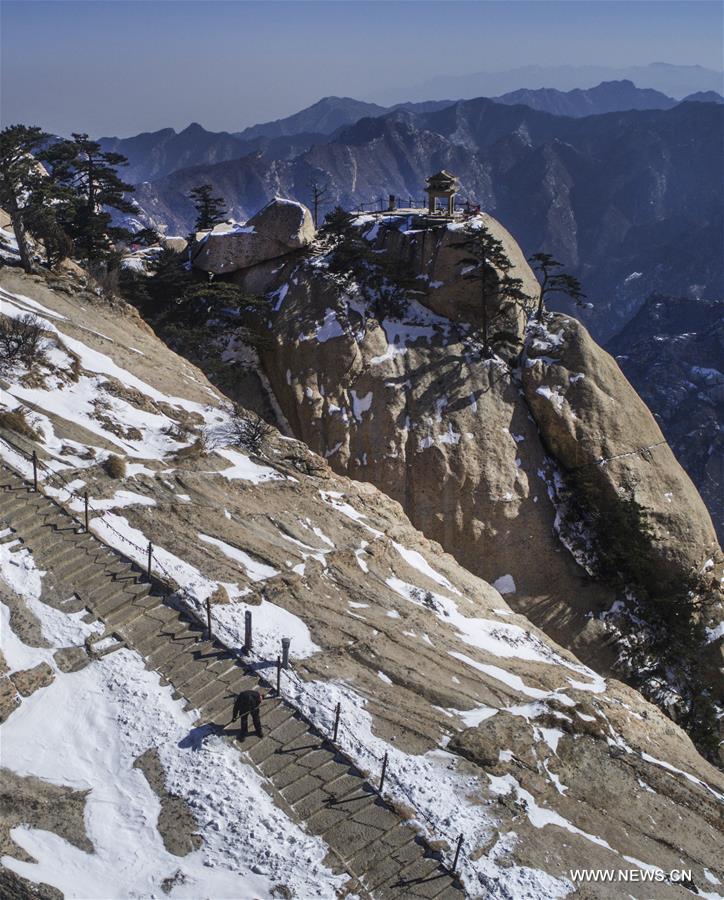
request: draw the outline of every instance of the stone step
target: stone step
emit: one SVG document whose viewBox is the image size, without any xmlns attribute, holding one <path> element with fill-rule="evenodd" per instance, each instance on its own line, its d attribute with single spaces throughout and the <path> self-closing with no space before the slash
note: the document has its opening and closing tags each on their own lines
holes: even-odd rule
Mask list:
<svg viewBox="0 0 724 900">
<path fill-rule="evenodd" d="M 298 801 L 295 808 L 308 824 L 309 829 L 319 829 L 314 833 L 319 833 L 324 827 L 324 821 L 323 817 L 319 819 L 313 818 L 326 809 L 335 808 L 340 804 L 346 802 L 356 802 L 361 785 L 365 782 L 356 770 L 340 757 L 334 761 L 334 765 L 327 763 L 316 772 L 321 783 L 315 790 Z"/>
<path fill-rule="evenodd" d="M 253 690 L 258 688 L 258 683 L 254 678 L 241 672 L 233 683 L 222 681 L 218 682 L 213 698 L 202 703 L 189 701 L 191 705 L 198 709 L 204 721 L 214 722 L 221 717 L 227 722 L 231 717 L 234 702 L 239 692 L 243 690 Z"/>
<path fill-rule="evenodd" d="M 56 568 L 66 562 L 69 554 L 76 559 L 78 565 L 85 559 L 93 560 L 101 570 L 103 565 L 112 562 L 97 550 L 92 542 L 81 542 L 78 546 L 74 546 L 75 542 L 70 536 L 61 533 L 49 531 L 38 538 L 25 538 L 26 542 L 40 565 L 49 571 L 55 572 Z"/>
<path fill-rule="evenodd" d="M 257 690 L 259 686 L 257 679 L 251 674 L 247 672 L 240 666 L 235 664 L 221 676 L 212 674 L 209 684 L 192 692 L 187 687 L 186 692 L 189 703 L 206 713 L 213 710 L 216 706 L 219 696 L 236 695 L 244 690 Z"/>
<path fill-rule="evenodd" d="M 147 663 L 150 667 L 163 673 L 166 668 L 176 656 L 186 651 L 196 643 L 196 635 L 188 630 L 187 624 L 183 622 L 173 623 L 160 634 L 157 645 L 147 653 Z"/>
<path fill-rule="evenodd" d="M 377 883 L 384 883 L 395 871 L 399 871 L 399 862 L 394 862 L 394 868 L 386 867 L 383 863 L 411 843 L 419 843 L 424 854 L 425 848 L 417 833 L 412 827 L 401 821 L 397 814 L 389 811 L 394 823 L 382 834 L 371 842 L 357 849 L 348 859 L 348 865 L 358 874 L 363 877 L 363 881 L 370 887 L 372 879 Z"/>
<path fill-rule="evenodd" d="M 165 656 L 178 651 L 178 644 L 175 640 L 176 636 L 183 634 L 186 630 L 185 623 L 176 619 L 168 620 L 164 618 L 164 610 L 156 610 L 148 613 L 146 617 L 150 622 L 155 623 L 155 633 L 149 633 L 133 639 L 134 646 L 144 655 L 147 666 L 152 669 L 159 669 L 159 664 Z M 145 621 L 134 623 L 134 627 L 146 627 Z"/>
<path fill-rule="evenodd" d="M 341 797 L 330 797 L 326 803 L 310 815 L 305 817 L 305 821 L 310 832 L 322 837 L 344 858 L 344 848 L 339 846 L 334 837 L 338 828 L 359 810 L 368 806 L 372 801 L 371 789 L 360 779 L 354 776 L 347 776 L 339 781 L 349 788 Z M 303 807 L 304 798 L 300 798 L 294 809 Z"/>
<path fill-rule="evenodd" d="M 144 615 L 148 611 L 154 609 L 163 603 L 160 598 L 151 594 L 147 594 L 134 597 L 126 604 L 115 609 L 110 614 L 103 616 L 104 620 L 109 628 L 117 629 L 122 626 L 130 623 Z"/>
<path fill-rule="evenodd" d="M 255 690 L 258 686 L 258 682 L 232 657 L 228 659 L 222 658 L 212 663 L 208 669 L 205 684 L 193 684 L 190 680 L 184 687 L 184 694 L 188 700 L 199 708 L 213 704 L 217 694 L 223 691 L 234 691 L 238 694 L 242 690 Z"/>
<path fill-rule="evenodd" d="M 88 646 L 89 655 L 95 658 L 101 658 L 126 646 L 126 642 L 112 631 L 107 631 L 93 640 L 89 641 Z M 101 649 L 97 649 L 98 644 L 108 641 L 108 644 Z"/>
<path fill-rule="evenodd" d="M 272 754 L 276 755 L 279 748 L 284 748 L 288 739 L 293 739 L 306 732 L 306 724 L 291 713 L 287 716 L 273 721 L 269 717 L 261 719 L 264 737 L 260 739 L 255 739 L 255 743 L 247 751 L 250 757 L 255 764 L 259 765 Z"/>
<path fill-rule="evenodd" d="M 412 829 L 401 826 L 396 837 L 399 841 L 399 845 L 371 860 L 366 848 L 356 854 L 349 860 L 350 866 L 354 866 L 359 869 L 363 883 L 370 892 L 374 892 L 377 887 L 384 884 L 400 873 L 402 867 L 406 866 L 408 862 L 424 855 L 426 849 L 420 838 Z"/>
<path fill-rule="evenodd" d="M 71 581 L 77 584 L 82 584 L 84 580 L 101 571 L 110 575 L 121 570 L 121 563 L 111 564 L 107 569 L 103 564 L 98 562 L 91 555 L 69 546 L 65 552 L 54 564 L 51 570 L 55 579 L 62 582 Z"/>
<path fill-rule="evenodd" d="M 80 551 L 74 555 L 71 555 L 59 565 L 53 568 L 53 575 L 60 581 L 73 581 L 80 586 L 86 578 L 90 579 L 95 574 L 101 572 L 109 576 L 118 575 L 124 575 L 128 567 L 120 561 L 104 560 L 98 560 L 84 552 Z"/>
<path fill-rule="evenodd" d="M 118 583 L 107 577 L 99 577 L 98 581 L 87 581 L 84 585 L 77 587 L 76 592 L 87 608 L 91 609 L 99 615 L 104 611 L 109 612 L 128 596 L 128 586 L 122 583 Z"/>
<path fill-rule="evenodd" d="M 93 608 L 95 612 L 107 619 L 127 603 L 131 602 L 140 601 L 151 595 L 150 585 L 132 583 L 126 586 L 121 586 L 120 592 L 114 593 L 106 593 L 103 597 L 93 601 Z M 83 589 L 79 588 L 77 592 L 83 598 Z M 147 605 L 145 609 L 151 609 L 152 605 Z M 157 602 L 160 602 L 160 598 L 156 597 Z M 95 593 L 100 594 L 100 588 Z M 114 585 L 115 581 L 109 584 Z"/>
<path fill-rule="evenodd" d="M 25 541 L 44 566 L 51 568 L 65 558 L 70 546 L 75 551 L 84 551 L 89 553 L 93 551 L 95 544 L 91 539 L 75 538 L 65 533 L 42 527 L 35 536 L 23 531 Z M 96 551 L 99 557 L 101 551 Z"/>
<path fill-rule="evenodd" d="M 163 677 L 172 684 L 178 690 L 185 695 L 185 687 L 198 674 L 204 672 L 207 681 L 215 681 L 214 677 L 208 673 L 208 666 L 216 658 L 213 654 L 213 646 L 206 642 L 197 640 L 193 645 L 187 647 L 184 652 L 175 657 L 170 664 L 163 666 Z"/>
<path fill-rule="evenodd" d="M 375 896 L 384 900 L 403 896 L 412 900 L 419 898 L 434 898 L 439 894 L 443 886 L 449 885 L 450 875 L 440 866 L 440 861 L 433 857 L 421 855 L 420 848 L 413 845 L 407 845 L 412 848 L 409 852 L 414 858 L 405 868 L 399 868 L 396 874 L 375 888 Z M 393 855 L 396 861 L 403 862 L 399 858 Z M 458 896 L 463 897 L 461 892 Z"/>
<path fill-rule="evenodd" d="M 26 506 L 16 514 L 8 513 L 3 516 L 4 520 L 23 533 L 27 530 L 38 527 L 61 529 L 71 531 L 70 522 L 62 517 L 56 511 L 32 506 Z"/>
<path fill-rule="evenodd" d="M 283 778 L 287 774 L 282 772 L 289 767 L 295 767 L 301 776 L 302 770 L 320 770 L 331 758 L 330 748 L 322 737 L 306 731 L 296 739 L 287 742 L 282 751 L 275 755 L 266 758 L 260 763 L 260 767 L 267 777 Z"/>
<path fill-rule="evenodd" d="M 5 490 L 0 493 L 0 514 L 12 516 L 17 519 L 25 511 L 29 509 L 33 509 L 37 511 L 45 511 L 47 508 L 44 498 L 39 495 L 32 492 L 21 490 Z"/>
<path fill-rule="evenodd" d="M 147 613 L 139 619 L 121 628 L 130 644 L 144 657 L 154 649 L 158 648 L 167 638 L 162 632 L 167 631 L 173 622 L 177 622 L 179 629 L 182 625 L 178 622 L 174 611 L 162 606 Z"/>
<path fill-rule="evenodd" d="M 440 862 L 428 854 L 427 849 L 421 839 L 417 839 L 385 854 L 381 854 L 377 865 L 369 868 L 363 878 L 363 882 L 375 897 L 435 897 L 444 886 L 448 886 L 452 880 L 447 872 L 440 866 Z M 433 880 L 425 883 L 432 876 Z M 458 897 L 465 896 L 461 892 Z"/>
</svg>

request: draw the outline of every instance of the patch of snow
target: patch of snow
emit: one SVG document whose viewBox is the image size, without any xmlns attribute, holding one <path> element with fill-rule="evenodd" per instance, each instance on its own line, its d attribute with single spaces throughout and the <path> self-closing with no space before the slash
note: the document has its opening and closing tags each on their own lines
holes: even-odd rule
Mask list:
<svg viewBox="0 0 724 900">
<path fill-rule="evenodd" d="M 219 548 L 225 556 L 241 564 L 247 577 L 256 582 L 263 581 L 274 576 L 279 574 L 278 570 L 255 559 L 240 549 L 233 546 L 225 542 L 202 533 L 198 533 L 199 540 Z"/>
<path fill-rule="evenodd" d="M 496 579 L 493 583 L 492 586 L 502 594 L 512 594 L 516 593 L 516 585 L 513 576 L 509 574 L 505 574 Z"/>
<path fill-rule="evenodd" d="M 257 484 L 274 480 L 279 480 L 284 477 L 269 467 L 260 465 L 254 462 L 247 456 L 229 448 L 219 448 L 214 451 L 232 464 L 231 466 L 219 472 L 224 478 L 245 480 Z"/>
<path fill-rule="evenodd" d="M 362 421 L 363 413 L 368 411 L 371 407 L 373 399 L 373 392 L 371 391 L 360 397 L 355 390 L 350 390 L 350 395 L 352 399 L 352 408 L 353 414 L 358 423 Z"/>
</svg>

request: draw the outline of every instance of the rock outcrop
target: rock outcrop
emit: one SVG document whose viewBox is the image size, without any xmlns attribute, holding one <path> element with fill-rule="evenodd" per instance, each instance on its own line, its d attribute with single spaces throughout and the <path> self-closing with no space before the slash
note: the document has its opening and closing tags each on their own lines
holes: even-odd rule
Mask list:
<svg viewBox="0 0 724 900">
<path fill-rule="evenodd" d="M 403 319 L 377 319 L 356 289 L 343 291 L 322 265 L 290 264 L 266 276 L 272 289 L 274 348 L 263 356 L 274 392 L 295 434 L 328 459 L 335 470 L 371 481 L 400 502 L 414 523 L 470 569 L 492 583 L 503 578 L 514 604 L 570 647 L 585 647 L 603 662 L 608 654 L 600 627 L 588 615 L 611 607 L 616 593 L 590 579 L 560 543 L 555 532 L 560 512 L 549 498 L 556 475 L 549 457 L 564 470 L 585 462 L 654 444 L 662 465 L 653 468 L 640 459 L 639 492 L 656 501 L 660 556 L 670 561 L 652 571 L 651 590 L 717 557 L 717 547 L 708 515 L 690 481 L 664 444 L 655 422 L 612 360 L 575 323 L 558 339 L 570 360 L 575 389 L 580 395 L 578 430 L 564 448 L 546 437 L 554 410 L 543 385 L 531 382 L 542 366 L 553 377 L 558 370 L 554 362 L 544 363 L 545 345 L 533 335 L 528 342 L 529 367 L 523 369 L 526 397 L 521 396 L 518 370 L 495 360 L 485 360 L 471 348 L 466 324 L 479 314 L 479 285 L 464 279 L 455 229 L 414 229 L 398 217 L 363 218 L 360 227 L 376 249 L 417 266 L 421 289 Z M 483 222 L 501 238 L 528 293 L 534 297 L 537 283 L 512 238 L 488 216 Z M 594 368 L 601 362 L 605 386 L 596 396 L 609 404 L 610 422 L 587 398 L 595 379 L 575 378 L 585 364 Z M 513 324 L 522 343 L 526 326 L 519 317 Z M 589 435 L 599 434 L 599 447 Z"/>
<path fill-rule="evenodd" d="M 633 583 L 648 591 L 654 599 L 675 597 L 685 592 L 690 577 L 702 572 L 708 560 L 718 559 L 719 549 L 711 518 L 695 487 L 677 461 L 650 411 L 629 385 L 615 360 L 597 345 L 579 321 L 562 315 L 549 315 L 545 327 L 535 325 L 530 329 L 522 371 L 522 386 L 546 447 L 575 484 L 578 502 L 602 527 L 616 547 L 612 558 Z"/>
<path fill-rule="evenodd" d="M 482 316 L 480 280 L 466 277 L 474 267 L 464 243 L 480 228 L 484 228 L 498 241 L 511 264 L 510 277 L 521 281 L 521 289 L 533 305 L 539 296 L 539 284 L 521 249 L 512 236 L 497 220 L 482 212 L 468 221 L 468 232 L 462 222 L 435 224 L 425 217 L 412 216 L 402 222 L 399 217 L 360 217 L 360 227 L 376 252 L 383 253 L 390 260 L 393 271 L 405 267 L 415 278 L 414 294 L 432 311 L 455 322 L 479 324 Z M 519 336 L 523 334 L 526 317 L 522 305 L 507 311 L 501 309 L 501 299 L 496 295 L 500 272 L 490 265 L 487 303 L 491 317 L 495 316 L 495 330 L 504 329 Z"/>
<path fill-rule="evenodd" d="M 603 672 L 618 664 L 620 651 L 603 619 L 622 597 L 624 583 L 660 599 L 682 589 L 689 576 L 707 568 L 711 586 L 721 557 L 708 513 L 691 483 L 665 444 L 654 420 L 614 363 L 575 321 L 562 316 L 551 321 L 570 324 L 553 335 L 527 325 L 518 314 L 506 324 L 518 334 L 512 350 L 528 341 L 524 366 L 508 345 L 493 359 L 486 359 L 470 336 L 479 319 L 479 284 L 466 280 L 455 227 L 416 228 L 402 216 L 361 217 L 357 225 L 378 254 L 412 265 L 419 287 L 401 317 L 381 313 L 363 285 L 342 283 L 327 270 L 324 253 L 283 265 L 259 266 L 237 274 L 240 284 L 270 293 L 273 347 L 262 355 L 274 395 L 294 434 L 327 459 L 335 471 L 369 481 L 400 502 L 413 523 L 468 569 L 501 589 L 514 607 Z M 590 538 L 579 519 L 572 529 L 561 490 L 571 470 L 630 452 L 599 470 L 600 490 L 581 490 L 576 498 L 589 517 L 621 522 L 617 568 L 590 577 Z M 493 219 L 480 217 L 502 239 L 529 294 L 534 295 L 535 280 L 511 237 Z M 557 407 L 556 378 L 570 382 L 571 413 Z M 632 507 L 627 485 L 648 511 L 642 520 Z M 714 605 L 707 623 L 714 628 L 721 606 Z"/>
<path fill-rule="evenodd" d="M 194 267 L 215 275 L 225 274 L 250 267 L 286 255 L 309 245 L 314 238 L 315 230 L 310 212 L 303 204 L 276 197 L 243 225 L 220 225 L 201 238 L 192 250 L 192 259 Z"/>
</svg>

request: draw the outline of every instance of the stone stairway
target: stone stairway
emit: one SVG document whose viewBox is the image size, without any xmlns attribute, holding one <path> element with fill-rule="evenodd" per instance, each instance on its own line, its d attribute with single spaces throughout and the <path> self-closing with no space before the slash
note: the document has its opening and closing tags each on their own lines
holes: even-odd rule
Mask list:
<svg viewBox="0 0 724 900">
<path fill-rule="evenodd" d="M 375 792 L 361 772 L 291 706 L 278 698 L 265 700 L 262 709 L 263 739 L 251 735 L 240 745 L 229 723 L 234 696 L 240 690 L 261 687 L 258 677 L 244 667 L 243 661 L 217 642 L 209 640 L 203 628 L 186 614 L 166 604 L 160 590 L 152 590 L 139 568 L 89 535 L 82 533 L 77 522 L 49 498 L 29 490 L 24 481 L 6 466 L 0 464 L 0 534 L 8 527 L 13 531 L 3 539 L 19 539 L 30 551 L 58 595 L 75 594 L 79 608 L 87 608 L 89 621 L 101 620 L 107 629 L 95 644 L 114 635 L 112 649 L 126 645 L 136 650 L 188 706 L 199 711 L 198 740 L 215 731 L 234 741 L 242 754 L 267 780 L 271 797 L 288 815 L 325 840 L 331 851 L 331 866 L 352 876 L 351 890 L 362 896 L 381 898 L 439 898 L 445 900 L 465 897 L 461 885 L 411 826 Z"/>
</svg>

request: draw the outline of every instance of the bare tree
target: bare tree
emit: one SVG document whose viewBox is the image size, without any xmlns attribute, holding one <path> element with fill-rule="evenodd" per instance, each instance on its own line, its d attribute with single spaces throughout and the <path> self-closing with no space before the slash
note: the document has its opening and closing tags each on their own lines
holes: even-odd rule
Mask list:
<svg viewBox="0 0 724 900">
<path fill-rule="evenodd" d="M 42 357 L 40 344 L 43 333 L 43 328 L 40 320 L 32 314 L 27 314 L 19 318 L 0 317 L 0 368 L 11 365 L 17 361 L 31 363 L 39 361 Z"/>
<path fill-rule="evenodd" d="M 266 441 L 273 433 L 274 429 L 260 416 L 256 412 L 245 414 L 237 414 L 230 422 L 228 426 L 224 429 L 223 438 L 230 443 L 238 446 L 252 453 L 259 454 L 263 452 Z"/>
<path fill-rule="evenodd" d="M 318 224 L 319 206 L 327 194 L 329 188 L 328 184 L 321 185 L 316 177 L 312 177 L 309 182 L 310 195 L 312 201 L 314 225 L 318 229 Z"/>
</svg>

